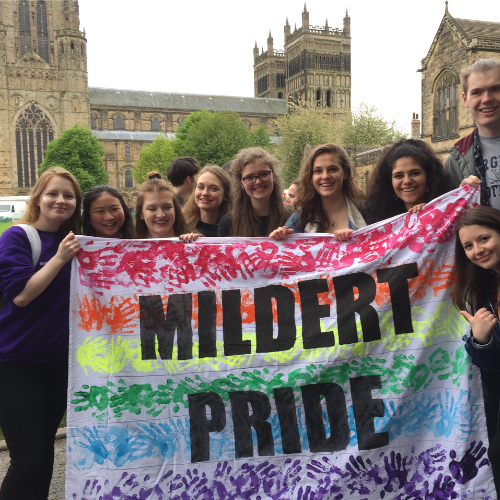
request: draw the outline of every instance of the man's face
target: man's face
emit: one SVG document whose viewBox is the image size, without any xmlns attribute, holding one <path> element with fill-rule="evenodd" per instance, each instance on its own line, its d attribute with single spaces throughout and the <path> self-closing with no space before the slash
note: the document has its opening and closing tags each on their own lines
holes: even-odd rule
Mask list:
<svg viewBox="0 0 500 500">
<path fill-rule="evenodd" d="M 462 98 L 464 106 L 469 109 L 477 125 L 480 136 L 481 135 L 490 137 L 500 135 L 500 67 L 492 70 L 484 72 L 473 72 L 469 75 L 467 95 L 462 94 Z"/>
</svg>

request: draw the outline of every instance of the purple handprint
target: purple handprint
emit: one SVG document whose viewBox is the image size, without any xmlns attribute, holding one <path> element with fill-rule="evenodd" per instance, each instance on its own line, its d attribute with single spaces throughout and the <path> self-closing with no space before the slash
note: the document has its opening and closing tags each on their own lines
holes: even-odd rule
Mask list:
<svg viewBox="0 0 500 500">
<path fill-rule="evenodd" d="M 390 492 L 396 491 L 393 485 L 393 482 L 397 482 L 396 489 L 400 489 L 404 487 L 407 482 L 407 478 L 410 470 L 407 467 L 407 457 L 401 458 L 401 454 L 391 451 L 390 455 L 391 459 L 389 464 L 388 456 L 384 456 L 385 469 L 387 473 L 388 478 L 386 486 L 384 488 L 385 491 Z"/>
<path fill-rule="evenodd" d="M 436 481 L 434 481 L 434 487 L 432 492 L 428 491 L 425 495 L 425 500 L 447 500 L 454 499 L 458 498 L 458 493 L 454 491 L 455 484 L 450 476 L 445 476 L 443 479 L 443 474 L 439 474 L 439 475 Z"/>
<path fill-rule="evenodd" d="M 450 450 L 450 456 L 453 460 L 449 465 L 449 469 L 452 475 L 457 481 L 460 484 L 465 484 L 475 477 L 476 477 L 479 468 L 489 464 L 488 458 L 484 458 L 477 467 L 477 463 L 486 452 L 486 447 L 483 446 L 483 442 L 480 440 L 475 448 L 476 442 L 473 441 L 463 457 L 460 461 L 456 462 L 456 454 L 455 450 Z"/>
</svg>

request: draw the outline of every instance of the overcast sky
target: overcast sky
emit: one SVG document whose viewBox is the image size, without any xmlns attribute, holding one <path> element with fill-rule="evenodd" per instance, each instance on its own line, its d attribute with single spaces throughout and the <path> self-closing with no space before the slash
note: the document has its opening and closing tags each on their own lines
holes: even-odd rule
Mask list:
<svg viewBox="0 0 500 500">
<path fill-rule="evenodd" d="M 268 32 L 272 32 L 275 49 L 282 49 L 284 44 L 284 26 L 287 15 L 293 31 L 294 23 L 300 26 L 304 2 L 299 0 L 79 0 L 81 29 L 85 28 L 88 42 L 88 70 L 90 86 L 155 91 L 240 96 L 253 96 L 253 49 L 255 42 L 266 51 Z M 351 18 L 352 54 L 352 103 L 354 109 L 362 102 L 375 107 L 387 117 L 396 119 L 408 132 L 412 112 L 420 113 L 420 73 L 416 72 L 428 51 L 445 11 L 445 1 L 425 0 L 414 2 L 399 0 L 307 0 L 311 25 L 324 25 L 327 18 L 330 27 L 342 28 L 346 7 Z M 495 21 L 500 23 L 500 3 L 489 0 L 450 0 L 449 11 L 455 18 Z"/>
</svg>

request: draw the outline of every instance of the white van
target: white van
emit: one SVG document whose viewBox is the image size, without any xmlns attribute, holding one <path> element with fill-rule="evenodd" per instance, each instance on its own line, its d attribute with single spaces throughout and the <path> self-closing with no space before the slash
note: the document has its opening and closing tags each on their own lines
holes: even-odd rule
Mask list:
<svg viewBox="0 0 500 500">
<path fill-rule="evenodd" d="M 10 197 L 0 197 L 0 222 L 18 222 L 24 215 L 26 211 L 27 204 L 30 198 L 29 196 L 12 196 Z"/>
</svg>

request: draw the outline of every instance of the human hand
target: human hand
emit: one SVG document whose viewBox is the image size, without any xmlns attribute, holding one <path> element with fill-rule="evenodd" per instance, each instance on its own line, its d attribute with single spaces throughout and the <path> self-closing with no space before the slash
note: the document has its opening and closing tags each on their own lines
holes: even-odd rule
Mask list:
<svg viewBox="0 0 500 500">
<path fill-rule="evenodd" d="M 338 241 L 346 241 L 354 231 L 354 230 L 348 228 L 344 229 L 338 230 L 333 233 L 334 238 Z"/>
<path fill-rule="evenodd" d="M 425 203 L 421 203 L 423 204 L 417 204 L 413 206 L 413 207 L 408 210 L 408 212 L 413 213 L 418 213 L 425 205 Z"/>
<path fill-rule="evenodd" d="M 286 238 L 288 234 L 293 234 L 293 229 L 289 228 L 286 226 L 282 226 L 275 230 L 269 234 L 269 237 L 275 240 L 281 240 Z"/>
<path fill-rule="evenodd" d="M 481 180 L 476 176 L 472 175 L 470 175 L 462 181 L 460 185 L 460 187 L 464 186 L 465 185 L 469 185 L 473 187 L 478 188 L 480 187 Z"/>
<path fill-rule="evenodd" d="M 474 339 L 480 344 L 485 344 L 489 342 L 492 334 L 493 329 L 497 322 L 496 317 L 490 311 L 485 308 L 480 308 L 473 317 L 468 311 L 460 311 L 460 313 L 471 325 Z"/>
<path fill-rule="evenodd" d="M 184 242 L 187 243 L 193 242 L 197 240 L 201 235 L 198 233 L 187 233 L 179 236 L 179 239 Z"/>
<path fill-rule="evenodd" d="M 73 232 L 70 232 L 61 242 L 56 253 L 55 257 L 61 260 L 64 264 L 73 258 L 80 249 L 80 246 L 76 237 Z"/>
</svg>

